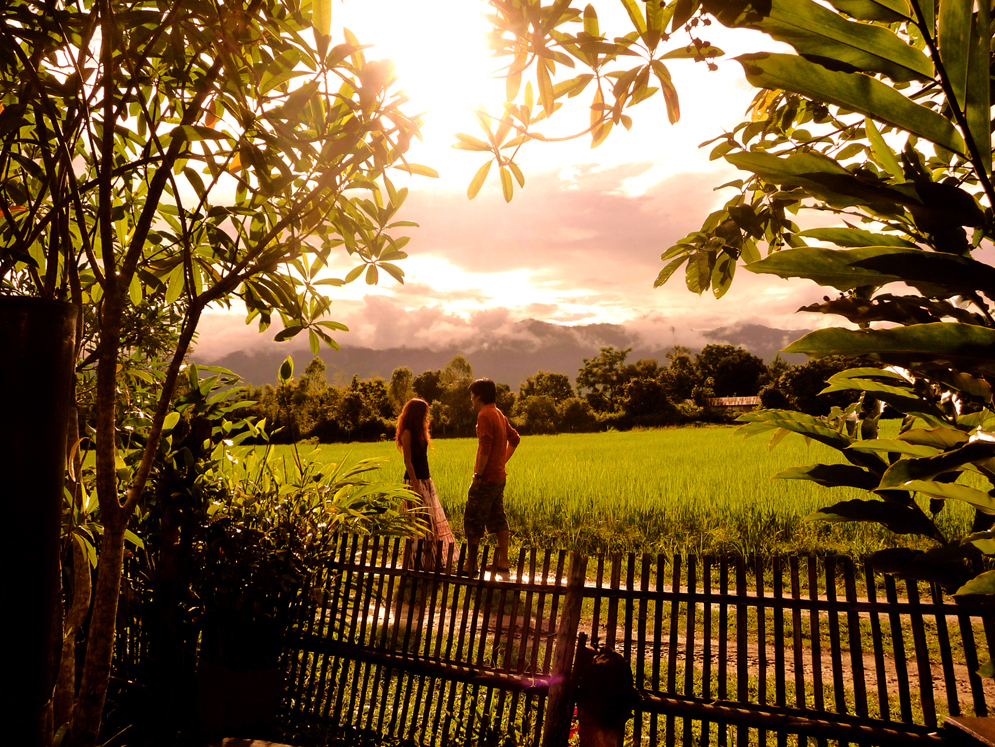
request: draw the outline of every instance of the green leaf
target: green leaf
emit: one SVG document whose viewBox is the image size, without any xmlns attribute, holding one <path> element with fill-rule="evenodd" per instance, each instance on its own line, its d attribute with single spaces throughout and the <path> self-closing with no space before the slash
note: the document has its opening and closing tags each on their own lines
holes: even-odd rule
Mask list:
<svg viewBox="0 0 995 747">
<path fill-rule="evenodd" d="M 970 435 L 956 429 L 944 428 L 925 429 L 919 428 L 910 430 L 899 436 L 900 440 L 911 444 L 927 446 L 947 451 L 960 447 L 968 443 Z"/>
<path fill-rule="evenodd" d="M 176 302 L 182 293 L 185 285 L 184 270 L 183 262 L 178 262 L 168 277 L 166 289 L 165 298 L 166 305 L 170 305 Z"/>
<path fill-rule="evenodd" d="M 914 19 L 907 2 L 903 0 L 830 0 L 832 5 L 855 19 L 867 21 L 878 21 L 886 23 L 893 23 Z"/>
<path fill-rule="evenodd" d="M 812 280 L 820 285 L 833 287 L 843 291 L 864 287 L 877 287 L 904 280 L 904 275 L 884 272 L 871 268 L 865 268 L 857 263 L 866 258 L 897 251 L 912 252 L 894 247 L 863 247 L 858 249 L 840 250 L 817 247 L 805 247 L 790 249 L 783 249 L 747 266 L 748 271 L 760 274 L 771 274 L 784 278 L 803 278 Z"/>
<path fill-rule="evenodd" d="M 378 265 L 380 269 L 386 272 L 398 283 L 403 284 L 404 282 L 404 274 L 402 270 L 392 263 L 386 262 L 380 262 Z"/>
<path fill-rule="evenodd" d="M 280 383 L 288 383 L 293 376 L 294 366 L 292 357 L 289 355 L 281 365 L 278 375 Z"/>
<path fill-rule="evenodd" d="M 472 179 L 467 191 L 468 199 L 473 199 L 479 192 L 486 179 L 490 169 L 492 161 L 488 161 L 480 167 Z"/>
<path fill-rule="evenodd" d="M 692 292 L 700 295 L 708 289 L 711 279 L 711 273 L 715 257 L 715 253 L 701 250 L 692 255 L 687 263 L 685 278 L 687 288 Z"/>
<path fill-rule="evenodd" d="M 794 153 L 785 158 L 758 152 L 739 152 L 725 156 L 726 160 L 733 165 L 756 174 L 766 181 L 787 188 L 801 187 L 811 195 L 836 208 L 844 208 L 856 205 L 871 205 L 880 211 L 899 212 L 902 204 L 920 205 L 918 197 L 910 197 L 901 191 L 860 180 L 835 161 L 822 154 L 814 152 Z"/>
<path fill-rule="evenodd" d="M 898 488 L 912 490 L 907 486 L 914 481 L 929 480 L 960 469 L 972 463 L 989 459 L 995 455 L 995 443 L 975 441 L 953 450 L 932 456 L 920 458 L 901 459 L 888 468 L 881 480 L 880 489 Z"/>
<path fill-rule="evenodd" d="M 873 121 L 869 118 L 865 118 L 865 130 L 871 145 L 871 153 L 875 161 L 900 183 L 905 181 L 903 169 L 896 155 L 884 140 Z"/>
<path fill-rule="evenodd" d="M 963 138 L 949 120 L 940 114 L 907 98 L 895 88 L 864 74 L 835 72 L 796 56 L 766 53 L 737 56 L 749 82 L 756 87 L 787 90 L 815 100 L 847 108 L 884 123 L 912 133 L 944 147 L 948 150 L 966 156 L 967 151 Z"/>
<path fill-rule="evenodd" d="M 137 273 L 135 273 L 132 277 L 129 287 L 129 297 L 133 306 L 138 306 L 142 303 L 143 295 L 143 288 L 142 283 Z"/>
<path fill-rule="evenodd" d="M 995 374 L 995 359 L 990 355 L 995 346 L 995 330 L 979 326 L 954 323 L 931 323 L 886 329 L 854 330 L 830 328 L 809 333 L 784 349 L 785 353 L 802 353 L 818 358 L 833 355 L 860 357 L 899 365 L 903 363 L 944 360 L 960 370 Z"/>
<path fill-rule="evenodd" d="M 488 152 L 491 150 L 491 146 L 478 138 L 472 136 L 465 133 L 457 132 L 455 136 L 458 142 L 451 146 L 455 149 Z"/>
<path fill-rule="evenodd" d="M 769 13 L 763 16 L 759 13 L 736 24 L 760 30 L 777 40 L 792 45 L 800 55 L 827 69 L 849 73 L 880 73 L 897 82 L 932 82 L 934 74 L 933 64 L 925 54 L 906 43 L 891 30 L 880 26 L 845 19 L 838 13 L 811 0 L 772 0 Z M 708 8 L 720 4 L 713 0 L 705 3 Z M 724 24 L 728 17 L 724 14 L 717 17 Z M 752 4 L 751 9 L 758 10 L 758 4 Z"/>
<path fill-rule="evenodd" d="M 634 28 L 640 35 L 644 34 L 647 28 L 641 5 L 635 0 L 620 0 L 625 9 Z"/>
<path fill-rule="evenodd" d="M 700 0 L 677 0 L 676 6 L 671 23 L 671 31 L 674 32 L 684 26 L 696 12 L 700 4 Z"/>
<path fill-rule="evenodd" d="M 991 9 L 988 4 L 978 3 L 979 12 L 972 22 L 970 44 L 970 57 L 967 88 L 966 117 L 970 136 L 974 141 L 982 159 L 981 168 L 990 174 L 992 170 L 992 155 L 990 125 L 990 116 L 991 96 L 989 80 L 989 68 L 991 48 Z"/>
<path fill-rule="evenodd" d="M 898 246 L 914 249 L 918 248 L 916 244 L 899 236 L 851 228 L 820 228 L 801 231 L 797 235 L 801 237 L 812 238 L 830 243 L 840 247 Z"/>
<path fill-rule="evenodd" d="M 332 13 L 331 0 L 312 0 L 312 25 L 316 38 L 321 37 L 328 37 L 331 29 L 331 19 Z"/>
<path fill-rule="evenodd" d="M 974 0 L 939 0 L 937 41 L 940 58 L 954 94 L 955 104 L 962 112 L 966 110 L 966 98 L 971 45 L 971 38 Z"/>
<path fill-rule="evenodd" d="M 961 597 L 969 595 L 982 594 L 986 596 L 995 595 L 995 571 L 985 571 L 985 572 L 973 578 L 954 592 L 954 597 Z"/>
<path fill-rule="evenodd" d="M 513 184 L 511 172 L 502 165 L 499 172 L 503 196 L 507 204 L 510 203 L 513 197 Z"/>
<path fill-rule="evenodd" d="M 918 492 L 934 498 L 956 500 L 970 504 L 986 513 L 995 513 L 995 499 L 990 494 L 965 485 L 954 483 L 945 483 L 923 480 L 915 480 L 905 484 L 903 488 L 911 491 Z"/>
<path fill-rule="evenodd" d="M 172 411 L 166 415 L 165 419 L 164 419 L 162 428 L 164 433 L 172 430 L 178 423 L 180 419 L 180 412 Z"/>
<path fill-rule="evenodd" d="M 592 37 L 600 37 L 598 18 L 596 11 L 592 5 L 588 4 L 583 11 L 583 27 L 585 32 Z"/>
<path fill-rule="evenodd" d="M 139 549 L 144 549 L 144 544 L 143 540 L 130 529 L 125 529 L 124 539 L 128 542 L 133 546 Z"/>
<path fill-rule="evenodd" d="M 277 334 L 274 339 L 275 341 L 280 342 L 291 339 L 301 332 L 305 328 L 301 325 L 291 325 L 286 327 Z"/>
<path fill-rule="evenodd" d="M 403 165 L 402 168 L 411 174 L 432 178 L 439 178 L 439 173 L 434 169 L 428 166 L 408 162 Z"/>
<path fill-rule="evenodd" d="M 737 260 L 724 252 L 719 255 L 712 272 L 711 283 L 713 293 L 716 299 L 723 297 L 730 287 L 733 280 L 737 264 Z"/>
<path fill-rule="evenodd" d="M 935 536 L 935 529 L 929 519 L 919 510 L 910 506 L 903 506 L 890 502 L 874 500 L 851 500 L 839 503 L 813 513 L 806 517 L 805 521 L 814 521 L 819 520 L 831 522 L 853 521 L 879 523 L 896 534 L 905 535 L 911 534 L 931 537 Z"/>
<path fill-rule="evenodd" d="M 872 453 L 896 454 L 914 457 L 927 457 L 936 455 L 939 450 L 935 447 L 913 444 L 897 439 L 876 439 L 856 442 L 849 447 L 849 450 Z"/>
<path fill-rule="evenodd" d="M 793 467 L 775 474 L 775 479 L 798 479 L 811 481 L 825 487 L 852 487 L 864 490 L 871 491 L 878 487 L 879 477 L 867 470 L 853 465 L 837 464 L 818 464 L 814 465 Z"/>
<path fill-rule="evenodd" d="M 660 272 L 654 283 L 654 288 L 657 288 L 666 283 L 676 270 L 686 262 L 688 258 L 685 255 L 669 262 Z"/>
<path fill-rule="evenodd" d="M 776 428 L 783 428 L 789 431 L 803 435 L 837 449 L 844 450 L 852 443 L 851 439 L 843 435 L 826 425 L 824 421 L 807 414 L 788 410 L 766 410 L 759 413 L 752 413 L 744 415 L 740 420 L 748 424 L 738 428 L 736 432 L 748 437 L 756 433 Z"/>
</svg>

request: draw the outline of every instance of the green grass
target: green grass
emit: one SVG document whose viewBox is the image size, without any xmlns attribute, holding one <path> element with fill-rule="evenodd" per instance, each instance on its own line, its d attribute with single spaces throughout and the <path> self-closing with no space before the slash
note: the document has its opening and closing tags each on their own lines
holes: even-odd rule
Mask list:
<svg viewBox="0 0 995 747">
<path fill-rule="evenodd" d="M 699 554 L 736 552 L 745 554 L 838 553 L 859 556 L 895 544 L 891 534 L 877 525 L 804 521 L 810 513 L 839 501 L 870 497 L 867 492 L 841 488 L 826 489 L 806 481 L 772 479 L 776 473 L 791 466 L 842 460 L 836 451 L 792 434 L 771 451 L 766 438 L 742 438 L 733 426 L 525 437 L 509 466 L 505 501 L 515 547 L 564 548 L 590 553 L 634 552 Z M 475 439 L 438 439 L 428 453 L 433 479 L 456 536 L 462 539 L 462 516 L 476 448 Z M 316 448 L 319 460 L 333 462 L 385 456 L 384 477 L 400 479 L 404 467 L 393 442 L 322 445 Z M 968 506 L 952 502 L 939 514 L 940 529 L 954 537 L 967 533 L 973 514 Z"/>
</svg>

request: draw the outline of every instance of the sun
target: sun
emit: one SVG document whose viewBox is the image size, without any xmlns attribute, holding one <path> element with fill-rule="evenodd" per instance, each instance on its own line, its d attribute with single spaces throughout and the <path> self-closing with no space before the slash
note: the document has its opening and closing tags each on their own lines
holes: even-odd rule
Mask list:
<svg viewBox="0 0 995 747">
<path fill-rule="evenodd" d="M 494 113 L 500 112 L 504 96 L 504 80 L 494 75 L 498 62 L 491 57 L 486 45 L 485 34 L 490 28 L 483 14 L 488 4 L 480 0 L 434 0 L 430 4 L 406 0 L 379 0 L 374 2 L 344 3 L 333 8 L 333 34 L 344 27 L 350 29 L 362 43 L 376 45 L 366 55 L 393 59 L 399 76 L 398 87 L 410 97 L 409 112 L 426 114 L 421 151 L 430 151 L 434 168 L 439 166 L 439 159 L 467 163 L 467 158 L 453 159 L 451 147 L 456 132 L 478 132 L 472 111 L 481 106 Z"/>
</svg>

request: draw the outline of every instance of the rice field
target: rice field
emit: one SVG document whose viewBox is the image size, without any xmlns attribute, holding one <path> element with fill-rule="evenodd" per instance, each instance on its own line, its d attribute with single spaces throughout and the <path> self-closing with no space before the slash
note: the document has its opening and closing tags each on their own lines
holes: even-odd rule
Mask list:
<svg viewBox="0 0 995 747">
<path fill-rule="evenodd" d="M 839 501 L 870 497 L 866 492 L 842 488 L 826 489 L 806 481 L 771 479 L 776 473 L 788 467 L 842 459 L 830 449 L 792 434 L 770 451 L 766 437 L 743 438 L 731 426 L 525 437 L 509 465 L 505 504 L 511 526 L 513 547 L 565 548 L 588 553 L 636 552 L 696 554 L 733 552 L 765 555 L 785 553 L 863 555 L 895 544 L 891 534 L 877 525 L 804 520 L 810 513 Z M 476 439 L 435 439 L 428 454 L 433 480 L 457 538 L 462 538 L 462 516 L 476 448 Z M 315 457 L 323 462 L 351 461 L 368 457 L 384 457 L 383 478 L 400 480 L 404 466 L 393 442 L 299 446 L 303 453 L 315 448 Z M 965 505 L 951 501 L 939 515 L 938 525 L 949 536 L 963 536 L 970 526 L 973 511 Z"/>
</svg>

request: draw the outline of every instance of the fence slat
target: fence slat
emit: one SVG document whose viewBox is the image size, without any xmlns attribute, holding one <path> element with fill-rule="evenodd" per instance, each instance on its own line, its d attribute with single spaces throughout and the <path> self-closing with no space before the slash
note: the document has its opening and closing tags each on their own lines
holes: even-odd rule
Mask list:
<svg viewBox="0 0 995 747">
<path fill-rule="evenodd" d="M 920 606 L 920 599 L 917 581 L 907 580 L 906 586 L 909 603 L 909 621 L 913 636 L 917 669 L 919 677 L 919 694 L 924 718 L 928 726 L 936 726 L 937 721 L 933 693 L 933 681 L 930 663 L 930 656 L 925 638 L 925 621 Z"/>
<path fill-rule="evenodd" d="M 909 680 L 906 664 L 906 659 L 902 621 L 897 606 L 897 591 L 894 577 L 887 574 L 884 578 L 886 597 L 894 610 L 889 615 L 889 623 L 892 641 L 894 662 L 896 670 L 896 682 L 899 693 L 899 699 L 901 718 L 906 723 L 913 723 L 911 703 L 911 684 Z"/>
<path fill-rule="evenodd" d="M 706 702 L 711 699 L 712 685 L 712 602 L 706 601 L 703 605 L 703 656 L 702 689 L 701 696 Z M 711 588 L 713 564 L 713 558 L 707 555 L 702 562 L 702 571 L 703 591 L 706 596 L 711 595 Z M 704 747 L 708 747 L 710 740 L 711 723 L 707 721 L 702 721 L 701 743 Z"/>
<path fill-rule="evenodd" d="M 696 603 L 689 601 L 686 605 L 685 616 L 686 620 L 685 643 L 685 672 L 683 693 L 685 697 L 694 697 L 695 651 L 695 631 Z M 688 593 L 693 595 L 696 590 L 697 559 L 694 554 L 687 557 L 686 570 L 687 579 L 686 586 Z M 686 717 L 683 723 L 683 742 L 686 747 L 691 747 L 693 734 L 691 717 Z"/>
<path fill-rule="evenodd" d="M 968 677 L 971 688 L 974 715 L 982 717 L 988 715 L 983 682 L 977 674 L 980 665 L 977 647 L 971 617 L 963 612 L 963 610 L 958 610 L 957 618 L 968 671 Z"/>
<path fill-rule="evenodd" d="M 802 636 L 802 611 L 800 606 L 794 606 L 791 611 L 792 621 L 793 655 L 793 662 L 795 689 L 795 707 L 800 708 L 806 704 L 805 688 L 805 672 Z M 802 599 L 800 576 L 800 565 L 798 557 L 790 557 L 789 562 L 789 568 L 792 599 L 798 601 Z"/>
<path fill-rule="evenodd" d="M 605 645 L 609 648 L 614 650 L 617 649 L 616 635 L 618 623 L 618 595 L 612 595 L 609 600 L 608 605 L 608 611 L 606 637 Z M 622 566 L 621 555 L 617 553 L 611 556 L 611 573 L 610 588 L 617 591 L 620 587 L 621 571 Z"/>
<path fill-rule="evenodd" d="M 736 577 L 737 611 L 736 627 L 736 666 L 737 700 L 741 702 L 747 702 L 749 698 L 748 663 L 749 659 L 748 640 L 748 613 L 745 559 L 741 557 L 736 557 L 735 561 Z M 747 744 L 748 732 L 745 726 L 737 725 L 737 745 Z"/>
<path fill-rule="evenodd" d="M 728 628 L 729 558 L 725 556 L 720 561 L 720 596 L 721 600 L 719 611 L 719 657 L 717 693 L 720 701 L 727 700 L 728 656 Z M 720 747 L 724 747 L 727 743 L 727 726 L 722 723 L 719 727 L 718 740 Z"/>
<path fill-rule="evenodd" d="M 821 629 L 818 608 L 813 604 L 810 613 L 810 629 L 812 672 L 815 708 L 820 711 L 825 710 L 823 695 L 821 644 Z M 818 602 L 819 598 L 818 579 L 818 572 L 816 558 L 810 556 L 808 563 L 809 599 L 813 602 Z"/>
<path fill-rule="evenodd" d="M 857 715 L 866 717 L 868 713 L 866 686 L 864 668 L 862 640 L 859 615 L 852 607 L 857 603 L 855 580 L 855 569 L 851 558 L 844 558 L 843 568 L 845 596 L 849 609 L 847 613 L 848 640 L 850 649 L 851 677 L 853 685 L 855 703 L 854 708 Z"/>
<path fill-rule="evenodd" d="M 829 653 L 833 678 L 833 689 L 836 713 L 847 713 L 846 694 L 846 682 L 844 678 L 842 669 L 843 653 L 842 649 L 839 616 L 835 603 L 837 599 L 836 590 L 836 558 L 828 557 L 825 562 L 825 572 L 826 594 L 830 607 L 828 614 L 828 626 L 830 641 L 830 649 Z"/>
<path fill-rule="evenodd" d="M 940 608 L 935 615 L 937 634 L 937 641 L 939 646 L 941 663 L 944 675 L 948 711 L 950 715 L 960 715 L 961 711 L 954 670 L 953 658 L 952 654 L 946 615 L 947 611 L 942 599 L 942 592 L 938 585 L 934 583 L 930 585 L 932 602 Z"/>
<path fill-rule="evenodd" d="M 645 685 L 645 676 L 647 645 L 646 634 L 647 630 L 648 608 L 651 600 L 642 595 L 639 599 L 637 631 L 636 658 L 636 665 L 634 669 L 634 684 L 637 689 L 643 689 Z M 644 554 L 641 558 L 639 581 L 639 590 L 644 591 L 650 591 L 650 556 Z M 643 720 L 641 711 L 636 710 L 633 726 L 633 744 L 641 744 Z"/>
</svg>

